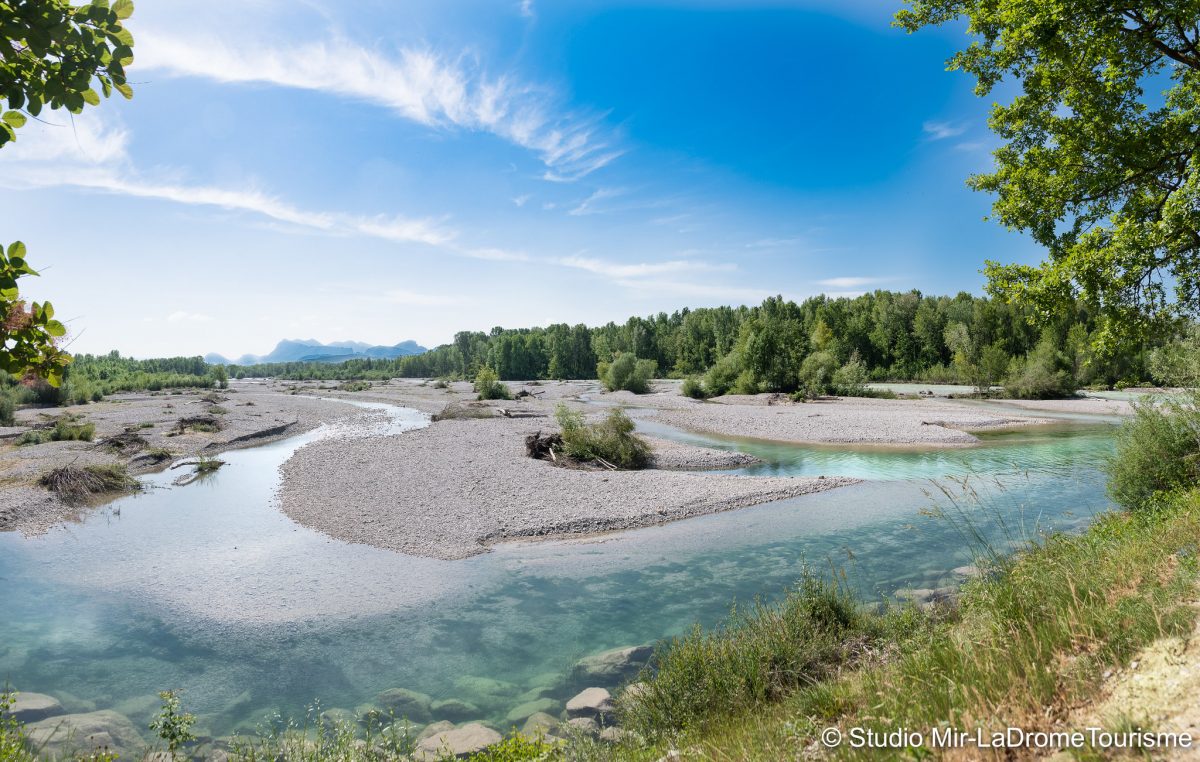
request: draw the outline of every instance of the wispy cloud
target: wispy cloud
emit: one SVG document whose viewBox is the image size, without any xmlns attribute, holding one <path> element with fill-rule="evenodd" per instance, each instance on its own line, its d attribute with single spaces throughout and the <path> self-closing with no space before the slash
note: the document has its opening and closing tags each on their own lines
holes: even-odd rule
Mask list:
<svg viewBox="0 0 1200 762">
<path fill-rule="evenodd" d="M 530 200 L 531 196 L 530 194 L 521 194 L 511 199 L 512 203 L 518 207 L 523 207 Z"/>
<path fill-rule="evenodd" d="M 605 210 L 597 207 L 597 203 L 606 199 L 617 197 L 625 193 L 624 189 L 618 188 L 606 188 L 602 187 L 597 189 L 567 213 L 572 216 L 581 216 L 599 213 Z"/>
<path fill-rule="evenodd" d="M 955 137 L 963 134 L 968 128 L 965 124 L 956 124 L 947 122 L 935 121 L 926 121 L 923 125 L 923 130 L 930 140 L 936 141 Z"/>
<path fill-rule="evenodd" d="M 519 7 L 519 11 L 521 15 L 527 18 L 533 18 L 535 15 L 534 4 L 533 0 L 521 0 Z"/>
<path fill-rule="evenodd" d="M 214 38 L 183 38 L 148 29 L 139 32 L 137 68 L 232 83 L 262 83 L 283 87 L 326 92 L 371 103 L 390 109 L 400 117 L 435 129 L 458 128 L 489 132 L 538 154 L 547 168 L 546 179 L 572 181 L 603 167 L 623 153 L 611 132 L 602 126 L 599 118 L 565 111 L 549 91 L 505 77 L 489 77 L 466 57 L 451 61 L 428 50 L 405 49 L 391 55 L 339 39 L 271 48 Z"/>
<path fill-rule="evenodd" d="M 651 263 L 622 263 L 576 255 L 557 259 L 555 263 L 568 267 L 580 269 L 599 275 L 612 278 L 633 278 L 672 273 L 727 271 L 736 269 L 734 264 L 713 264 L 691 260 L 673 260 Z"/>
<path fill-rule="evenodd" d="M 853 289 L 882 283 L 889 280 L 885 278 L 869 277 L 858 277 L 848 276 L 846 277 L 838 277 L 823 279 L 815 282 L 819 285 L 827 288 L 840 289 Z"/>
</svg>

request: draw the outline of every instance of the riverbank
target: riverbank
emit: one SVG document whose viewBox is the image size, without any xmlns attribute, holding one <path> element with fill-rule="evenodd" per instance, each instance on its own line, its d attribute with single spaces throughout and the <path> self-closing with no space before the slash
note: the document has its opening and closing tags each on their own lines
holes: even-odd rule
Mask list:
<svg viewBox="0 0 1200 762">
<path fill-rule="evenodd" d="M 17 411 L 17 425 L 0 431 L 0 530 L 39 534 L 56 525 L 74 520 L 116 494 L 81 503 L 65 501 L 38 484 L 39 478 L 48 471 L 66 466 L 119 466 L 135 476 L 169 467 L 173 462 L 266 444 L 313 430 L 324 423 L 340 422 L 363 413 L 349 404 L 289 394 L 285 387 L 267 383 L 236 383 L 226 390 L 179 390 L 114 395 L 102 402 L 64 408 L 34 408 Z M 22 434 L 49 426 L 64 416 L 72 416 L 78 424 L 95 426 L 91 441 L 48 441 L 37 444 L 17 444 Z"/>
</svg>

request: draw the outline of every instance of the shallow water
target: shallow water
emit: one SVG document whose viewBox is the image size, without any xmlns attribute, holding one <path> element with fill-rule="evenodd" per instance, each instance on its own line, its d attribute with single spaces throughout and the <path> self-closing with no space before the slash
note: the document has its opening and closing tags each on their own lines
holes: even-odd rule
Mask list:
<svg viewBox="0 0 1200 762">
<path fill-rule="evenodd" d="M 720 620 L 733 600 L 777 596 L 808 567 L 841 569 L 867 598 L 888 595 L 900 588 L 938 587 L 955 581 L 950 569 L 973 560 L 969 544 L 951 523 L 924 515 L 939 494 L 930 479 L 951 476 L 982 492 L 984 506 L 965 498 L 963 508 L 1000 548 L 1050 529 L 1077 530 L 1107 505 L 1097 464 L 1111 448 L 1110 427 L 1069 425 L 990 436 L 982 447 L 922 452 L 717 440 L 661 429 L 653 433 L 743 449 L 767 461 L 743 473 L 855 475 L 875 479 L 859 486 L 636 531 L 567 542 L 509 544 L 463 562 L 423 559 L 335 541 L 290 522 L 272 502 L 280 462 L 317 433 L 223 456 L 230 464 L 212 477 L 186 487 L 169 487 L 169 476 L 152 477 L 155 489 L 117 502 L 83 522 L 36 539 L 0 534 L 0 573 L 8 616 L 0 624 L 0 677 L 20 689 L 52 693 L 74 710 L 117 708 L 145 727 L 162 689 L 183 688 L 186 707 L 199 714 L 204 732 L 219 735 L 250 726 L 273 709 L 298 715 L 311 700 L 351 709 L 385 688 L 402 687 L 478 703 L 481 717 L 499 725 L 522 693 L 537 684 L 558 681 L 560 699 L 579 687 L 563 680 L 576 659 L 607 648 L 648 642 Z M 394 419 L 377 433 L 421 425 L 419 414 L 395 409 Z"/>
</svg>

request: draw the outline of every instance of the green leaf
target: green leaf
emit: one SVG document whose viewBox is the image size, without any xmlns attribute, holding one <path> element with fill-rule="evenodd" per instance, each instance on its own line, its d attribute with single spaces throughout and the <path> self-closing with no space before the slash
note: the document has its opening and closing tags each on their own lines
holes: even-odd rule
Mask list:
<svg viewBox="0 0 1200 762">
<path fill-rule="evenodd" d="M 94 89 L 90 88 L 82 92 L 82 99 L 87 103 L 94 106 L 100 104 L 100 96 Z"/>
<path fill-rule="evenodd" d="M 45 324 L 46 333 L 53 337 L 58 338 L 64 336 L 66 333 L 66 329 L 64 325 L 58 321 L 54 320 L 48 320 Z"/>
<path fill-rule="evenodd" d="M 50 302 L 45 302 L 42 306 L 43 313 L 44 317 L 48 320 L 54 317 L 54 310 Z"/>
<path fill-rule="evenodd" d="M 127 99 L 131 99 L 133 96 L 133 89 L 127 84 L 123 82 L 114 85 L 115 89 L 123 95 Z"/>
<path fill-rule="evenodd" d="M 26 246 L 20 241 L 16 241 L 9 245 L 7 252 L 8 258 L 15 258 L 13 257 L 23 258 L 26 256 L 27 252 Z"/>
<path fill-rule="evenodd" d="M 124 19 L 128 18 L 133 14 L 134 8 L 134 3 L 130 0 L 117 0 L 112 6 L 112 11 L 117 15 L 118 19 Z"/>
</svg>

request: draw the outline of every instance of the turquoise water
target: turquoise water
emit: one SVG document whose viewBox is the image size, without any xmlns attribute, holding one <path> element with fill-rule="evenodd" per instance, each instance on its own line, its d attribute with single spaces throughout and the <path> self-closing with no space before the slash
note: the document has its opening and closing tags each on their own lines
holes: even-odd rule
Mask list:
<svg viewBox="0 0 1200 762">
<path fill-rule="evenodd" d="M 808 567 L 842 568 L 865 597 L 881 597 L 901 588 L 936 587 L 954 582 L 950 569 L 973 560 L 969 545 L 950 523 L 924 515 L 938 493 L 929 478 L 962 477 L 984 494 L 988 507 L 963 506 L 999 546 L 1054 529 L 1077 530 L 1107 505 L 1098 464 L 1111 448 L 1110 427 L 1074 425 L 991 437 L 979 448 L 921 452 L 787 446 L 773 443 L 720 441 L 719 446 L 742 448 L 768 461 L 744 473 L 855 475 L 874 479 L 858 486 L 658 527 L 576 541 L 506 545 L 467 561 L 436 561 L 338 542 L 291 523 L 271 502 L 279 464 L 312 435 L 226 455 L 229 464 L 213 477 L 182 488 L 159 475 L 144 494 L 121 500 L 78 524 L 35 539 L 0 534 L 0 574 L 8 617 L 0 623 L 0 678 L 21 689 L 54 694 L 72 710 L 116 708 L 144 726 L 156 705 L 156 691 L 178 687 L 206 733 L 219 736 L 252 725 L 274 710 L 297 715 L 318 696 L 323 706 L 352 709 L 385 688 L 403 687 L 478 704 L 480 717 L 500 726 L 522 692 L 551 681 L 559 699 L 580 688 L 566 678 L 577 658 L 608 648 L 650 642 L 724 617 L 732 601 L 777 596 Z M 392 431 L 421 424 L 418 414 L 401 411 Z"/>
</svg>

